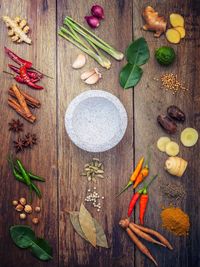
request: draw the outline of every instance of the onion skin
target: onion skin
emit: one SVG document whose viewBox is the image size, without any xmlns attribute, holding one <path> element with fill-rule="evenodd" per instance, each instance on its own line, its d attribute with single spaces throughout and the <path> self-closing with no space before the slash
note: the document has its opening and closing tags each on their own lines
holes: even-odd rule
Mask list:
<svg viewBox="0 0 200 267">
<path fill-rule="evenodd" d="M 100 23 L 99 24 L 99 19 L 93 16 L 85 16 L 85 19 L 90 27 L 95 29 L 95 28 L 99 27 Z"/>
<path fill-rule="evenodd" d="M 102 7 L 98 5 L 93 5 L 91 9 L 91 12 L 93 16 L 99 19 L 104 19 L 104 11 Z"/>
</svg>

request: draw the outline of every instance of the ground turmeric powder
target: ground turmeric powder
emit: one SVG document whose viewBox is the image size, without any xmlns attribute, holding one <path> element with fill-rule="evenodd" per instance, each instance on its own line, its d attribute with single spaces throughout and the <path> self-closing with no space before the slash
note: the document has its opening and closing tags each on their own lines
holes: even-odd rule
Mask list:
<svg viewBox="0 0 200 267">
<path fill-rule="evenodd" d="M 172 206 L 162 209 L 161 216 L 163 227 L 164 227 L 169 230 L 176 235 L 180 236 L 185 235 L 187 235 L 189 230 L 190 224 L 189 220 L 189 216 L 185 213 L 179 208 L 176 208 Z"/>
</svg>

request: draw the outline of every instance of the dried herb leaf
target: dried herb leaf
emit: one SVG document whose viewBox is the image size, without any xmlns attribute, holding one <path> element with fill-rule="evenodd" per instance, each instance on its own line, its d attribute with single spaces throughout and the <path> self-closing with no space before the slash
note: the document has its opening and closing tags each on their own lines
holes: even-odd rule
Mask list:
<svg viewBox="0 0 200 267">
<path fill-rule="evenodd" d="M 73 226 L 75 230 L 81 237 L 87 241 L 88 241 L 81 228 L 79 220 L 79 212 L 77 211 L 73 211 L 75 212 L 70 212 L 70 219 L 71 223 Z"/>
<path fill-rule="evenodd" d="M 96 230 L 93 219 L 91 215 L 88 210 L 87 210 L 83 204 L 81 204 L 79 215 L 79 220 L 81 228 L 87 239 L 95 248 L 96 246 Z"/>
<path fill-rule="evenodd" d="M 94 223 L 96 231 L 96 245 L 100 247 L 109 248 L 107 241 L 107 240 L 106 236 L 102 227 L 98 222 L 97 220 L 93 218 Z M 77 211 L 73 211 L 75 212 L 70 212 L 70 220 L 75 230 L 81 237 L 87 241 L 88 241 L 86 237 L 81 228 L 79 220 L 79 212 Z"/>
<path fill-rule="evenodd" d="M 93 218 L 94 223 L 96 230 L 96 237 L 97 241 L 96 239 L 97 246 L 103 247 L 105 248 L 109 248 L 106 236 L 104 231 L 102 227 L 98 222 L 97 220 Z"/>
</svg>

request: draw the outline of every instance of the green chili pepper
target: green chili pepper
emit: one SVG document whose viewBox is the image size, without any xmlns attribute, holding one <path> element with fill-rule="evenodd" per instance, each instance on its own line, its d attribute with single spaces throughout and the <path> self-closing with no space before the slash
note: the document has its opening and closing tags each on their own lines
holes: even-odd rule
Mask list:
<svg viewBox="0 0 200 267">
<path fill-rule="evenodd" d="M 16 161 L 19 167 L 20 173 L 21 171 L 22 176 L 24 179 L 27 185 L 30 186 L 31 185 L 31 181 L 29 176 L 22 164 L 20 160 L 17 159 Z"/>
<path fill-rule="evenodd" d="M 32 182 L 31 185 L 31 187 L 35 192 L 38 197 L 41 198 L 42 196 L 41 192 L 37 186 Z M 26 184 L 25 180 L 23 178 L 20 174 L 18 174 L 15 176 L 16 180 L 17 180 L 25 184 Z"/>
<path fill-rule="evenodd" d="M 40 181 L 41 182 L 45 182 L 45 179 L 39 176 L 32 174 L 34 173 L 28 172 L 29 177 L 33 180 Z"/>
<path fill-rule="evenodd" d="M 31 180 L 37 180 L 35 181 L 45 182 L 45 179 L 39 176 L 35 175 L 31 172 L 26 171 L 29 176 Z M 21 171 L 17 168 L 19 167 L 15 166 L 14 167 L 17 172 L 21 174 Z"/>
</svg>

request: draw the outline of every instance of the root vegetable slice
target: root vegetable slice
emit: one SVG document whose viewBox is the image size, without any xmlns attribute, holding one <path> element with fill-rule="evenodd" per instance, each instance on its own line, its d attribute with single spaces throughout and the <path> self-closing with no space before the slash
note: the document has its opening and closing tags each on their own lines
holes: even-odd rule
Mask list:
<svg viewBox="0 0 200 267">
<path fill-rule="evenodd" d="M 181 138 L 180 138 L 183 145 L 187 147 L 191 147 L 195 145 L 197 143 L 199 135 L 197 131 L 193 128 L 185 128 L 181 133 Z"/>
<path fill-rule="evenodd" d="M 166 147 L 166 151 L 167 155 L 171 156 L 175 156 L 178 155 L 179 151 L 179 146 L 176 142 L 170 141 L 172 142 L 167 143 Z"/>
<path fill-rule="evenodd" d="M 165 152 L 166 150 L 166 145 L 171 141 L 169 137 L 160 137 L 157 142 L 157 147 L 161 152 Z"/>
<path fill-rule="evenodd" d="M 178 31 L 180 34 L 182 40 L 185 36 L 186 32 L 185 33 L 185 28 L 184 28 L 180 26 L 173 28 Z"/>
<path fill-rule="evenodd" d="M 184 27 L 184 19 L 181 15 L 176 13 L 172 13 L 170 16 L 170 22 L 172 26 L 172 27 L 176 27 L 179 26 Z"/>
<path fill-rule="evenodd" d="M 180 33 L 176 30 L 172 28 L 170 30 L 169 28 L 166 32 L 166 37 L 169 42 L 174 44 L 178 44 L 180 42 L 181 38 L 181 37 Z"/>
</svg>

